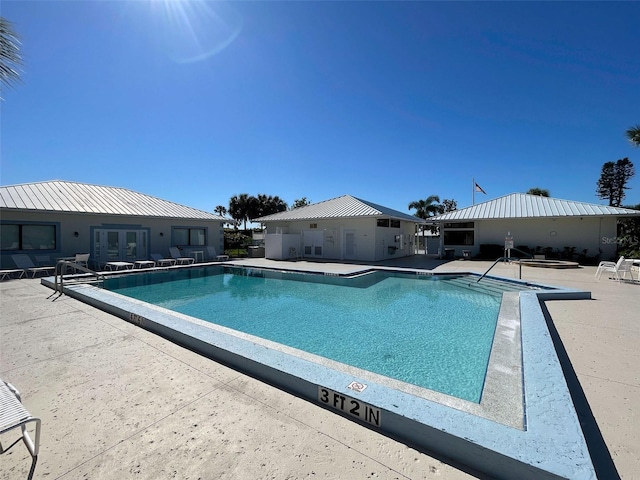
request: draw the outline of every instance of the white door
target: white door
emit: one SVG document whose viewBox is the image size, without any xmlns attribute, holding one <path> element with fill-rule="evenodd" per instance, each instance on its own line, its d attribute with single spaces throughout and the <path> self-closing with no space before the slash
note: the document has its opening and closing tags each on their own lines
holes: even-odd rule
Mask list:
<svg viewBox="0 0 640 480">
<path fill-rule="evenodd" d="M 348 260 L 352 260 L 356 259 L 356 250 L 355 235 L 355 231 L 351 230 L 347 230 L 349 231 L 345 231 L 345 247 L 344 258 Z"/>
<path fill-rule="evenodd" d="M 319 258 L 323 256 L 324 232 L 323 230 L 307 230 L 303 232 L 303 257 Z"/>
</svg>

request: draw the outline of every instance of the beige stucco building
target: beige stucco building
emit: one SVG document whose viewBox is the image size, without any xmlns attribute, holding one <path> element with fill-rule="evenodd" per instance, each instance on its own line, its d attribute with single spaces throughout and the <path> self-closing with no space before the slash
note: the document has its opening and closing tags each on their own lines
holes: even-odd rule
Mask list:
<svg viewBox="0 0 640 480">
<path fill-rule="evenodd" d="M 416 226 L 424 223 L 423 219 L 347 195 L 257 219 L 253 221 L 266 224 L 267 232 L 265 238 L 265 256 L 269 259 L 281 260 L 295 258 L 362 261 L 376 261 L 411 255 L 415 254 L 415 240 Z"/>
<path fill-rule="evenodd" d="M 169 247 L 178 246 L 184 255 L 196 250 L 201 251 L 207 246 L 214 246 L 219 253 L 223 251 L 223 223 L 226 219 L 220 216 L 119 187 L 110 187 L 63 181 L 51 181 L 0 187 L 0 222 L 1 244 L 0 260 L 2 268 L 15 268 L 11 256 L 15 254 L 28 254 L 35 264 L 48 262 L 52 265 L 57 258 L 73 256 L 77 253 L 90 253 L 90 264 L 96 267 L 107 262 L 147 260 L 152 252 L 169 256 Z"/>
<path fill-rule="evenodd" d="M 640 211 L 623 208 L 584 203 L 526 194 L 515 193 L 428 219 L 440 226 L 440 250 L 443 257 L 448 253 L 460 258 L 467 251 L 471 257 L 479 255 L 481 246 L 491 244 L 504 245 L 508 236 L 515 246 L 527 246 L 530 250 L 549 248 L 558 251 L 574 248 L 577 254 L 585 252 L 587 256 L 611 259 L 616 256 L 617 246 L 617 222 L 619 218 L 640 217 Z"/>
</svg>

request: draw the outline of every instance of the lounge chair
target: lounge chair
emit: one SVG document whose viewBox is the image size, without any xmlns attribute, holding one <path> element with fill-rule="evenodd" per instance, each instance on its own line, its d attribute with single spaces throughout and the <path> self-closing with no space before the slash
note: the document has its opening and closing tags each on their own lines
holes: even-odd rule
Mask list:
<svg viewBox="0 0 640 480">
<path fill-rule="evenodd" d="M 195 259 L 191 257 L 185 257 L 181 256 L 179 249 L 176 247 L 170 247 L 169 250 L 171 257 L 175 260 L 178 265 L 186 265 L 195 263 Z"/>
<path fill-rule="evenodd" d="M 36 267 L 36 266 L 28 255 L 24 254 L 16 254 L 11 256 L 13 260 L 17 267 L 27 272 L 31 272 L 33 279 L 37 273 L 44 272 L 49 272 L 53 273 L 55 270 L 55 266 L 50 266 Z"/>
<path fill-rule="evenodd" d="M 20 427 L 22 435 L 5 449 L 0 443 L 0 454 L 5 453 L 20 441 L 22 440 L 27 448 L 33 459 L 28 478 L 30 480 L 33 478 L 39 452 L 41 421 L 40 419 L 32 416 L 23 406 L 19 392 L 10 384 L 0 379 L 0 435 L 4 434 L 16 428 Z M 32 440 L 27 430 L 26 425 L 35 421 L 35 438 Z"/>
<path fill-rule="evenodd" d="M 0 270 L 0 281 L 2 281 L 6 279 L 7 278 L 13 278 L 13 274 L 18 274 L 18 278 L 22 278 L 25 274 L 25 271 L 21 269 L 7 269 L 3 270 Z"/>
<path fill-rule="evenodd" d="M 172 266 L 176 264 L 176 260 L 172 258 L 163 258 L 162 255 L 155 253 L 151 253 L 150 256 L 157 266 L 162 267 L 168 266 Z"/>
<path fill-rule="evenodd" d="M 600 279 L 603 272 L 609 272 L 614 276 L 612 277 L 620 282 L 625 277 L 628 272 L 632 279 L 631 267 L 633 264 L 633 260 L 626 260 L 622 255 L 616 263 L 612 262 L 604 261 L 599 264 L 595 275 L 597 279 Z"/>
<path fill-rule="evenodd" d="M 218 261 L 224 261 L 229 259 L 229 255 L 218 255 L 214 246 L 207 246 L 206 248 L 208 253 L 209 261 L 213 261 L 214 259 Z"/>
</svg>

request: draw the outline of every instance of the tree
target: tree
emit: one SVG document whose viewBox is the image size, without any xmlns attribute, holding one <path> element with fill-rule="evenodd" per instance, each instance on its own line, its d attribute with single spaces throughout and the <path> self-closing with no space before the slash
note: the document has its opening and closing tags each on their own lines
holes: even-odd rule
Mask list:
<svg viewBox="0 0 640 480">
<path fill-rule="evenodd" d="M 549 190 L 540 188 L 538 187 L 534 187 L 529 189 L 526 193 L 532 195 L 534 195 L 546 197 L 550 197 L 550 193 Z"/>
<path fill-rule="evenodd" d="M 438 213 L 445 213 L 457 210 L 457 202 L 453 199 L 444 199 L 441 204 L 441 211 Z"/>
<path fill-rule="evenodd" d="M 18 37 L 13 28 L 13 23 L 0 16 L 0 86 L 11 86 L 20 80 L 20 76 L 19 69 L 22 64 L 22 59 L 19 50 L 19 42 Z M 0 93 L 0 99 L 2 98 Z"/>
<path fill-rule="evenodd" d="M 264 194 L 259 194 L 256 199 L 255 207 L 255 211 L 252 210 L 252 215 L 248 218 L 253 219 L 273 214 L 287 210 L 288 206 L 284 200 L 277 196 L 268 196 Z"/>
<path fill-rule="evenodd" d="M 245 231 L 246 229 L 246 224 L 249 219 L 249 196 L 246 192 L 242 194 L 237 195 L 233 195 L 229 201 L 228 213 L 238 224 L 244 222 Z"/>
<path fill-rule="evenodd" d="M 609 206 L 620 207 L 625 196 L 625 190 L 630 189 L 626 185 L 629 180 L 635 175 L 635 171 L 633 163 L 627 158 L 623 158 L 614 163 L 613 161 L 607 162 L 603 165 L 600 178 L 597 183 L 597 188 L 596 193 L 599 198 L 609 200 Z"/>
<path fill-rule="evenodd" d="M 219 205 L 214 208 L 214 213 L 215 213 L 221 216 L 225 216 L 227 213 L 227 208 L 222 205 Z"/>
<path fill-rule="evenodd" d="M 425 219 L 438 214 L 441 213 L 441 208 L 439 196 L 435 195 L 432 195 L 423 200 L 412 201 L 408 206 L 409 210 L 415 209 L 416 211 L 415 215 L 420 218 Z"/>
<path fill-rule="evenodd" d="M 636 126 L 630 128 L 626 130 L 626 135 L 630 142 L 631 142 L 633 146 L 640 147 L 640 125 L 634 125 Z"/>
<path fill-rule="evenodd" d="M 630 258 L 640 258 L 640 217 L 618 218 L 618 230 L 617 234 L 618 246 L 618 254 Z M 636 210 L 640 210 L 640 204 L 635 205 L 624 206 L 624 208 Z"/>
<path fill-rule="evenodd" d="M 309 200 L 305 197 L 303 197 L 299 199 L 296 199 L 291 207 L 291 209 L 293 209 L 303 207 L 311 204 L 310 200 Z"/>
</svg>

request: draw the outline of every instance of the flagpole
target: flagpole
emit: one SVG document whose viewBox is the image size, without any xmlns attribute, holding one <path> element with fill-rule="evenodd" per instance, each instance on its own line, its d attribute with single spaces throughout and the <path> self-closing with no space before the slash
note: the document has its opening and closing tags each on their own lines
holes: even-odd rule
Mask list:
<svg viewBox="0 0 640 480">
<path fill-rule="evenodd" d="M 472 178 L 472 205 L 475 205 L 475 178 Z"/>
</svg>

